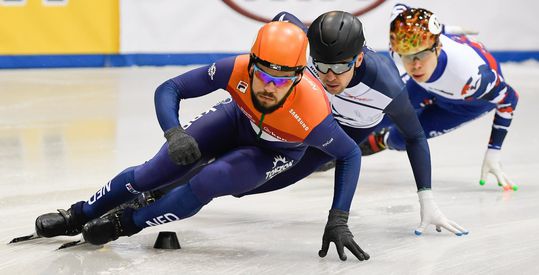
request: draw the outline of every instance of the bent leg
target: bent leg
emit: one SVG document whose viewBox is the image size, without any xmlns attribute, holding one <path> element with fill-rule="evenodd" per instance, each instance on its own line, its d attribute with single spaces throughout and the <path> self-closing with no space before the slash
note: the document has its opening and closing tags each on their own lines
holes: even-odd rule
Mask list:
<svg viewBox="0 0 539 275">
<path fill-rule="evenodd" d="M 166 142 L 153 158 L 143 164 L 133 167 L 128 168 L 116 176 L 103 187 L 98 190 L 83 206 L 83 213 L 90 219 L 96 218 L 117 206 L 136 197 L 140 192 L 149 191 L 172 183 L 186 175 L 192 169 L 198 165 L 197 163 L 183 166 L 173 163 L 168 155 L 168 145 Z M 197 141 L 202 154 L 202 158 L 206 160 L 213 157 L 224 149 L 229 148 L 235 144 L 237 136 L 234 132 L 236 125 L 235 118 L 228 114 L 227 108 L 232 108 L 233 106 L 229 104 L 218 104 L 194 120 L 187 129 L 187 132 L 194 137 Z M 210 129 L 212 134 L 207 134 Z"/>
<path fill-rule="evenodd" d="M 160 186 L 165 185 L 187 173 L 187 172 L 196 165 L 180 166 L 173 163 L 168 156 L 167 149 L 167 144 L 165 143 L 154 157 L 150 160 L 141 165 L 128 168 L 117 175 L 104 186 L 97 191 L 90 199 L 83 204 L 83 214 L 90 219 L 96 218 L 104 214 L 115 207 L 123 203 L 133 199 L 142 192 L 151 190 Z"/>
<path fill-rule="evenodd" d="M 244 193 L 255 188 L 270 179 L 293 166 L 301 156 L 296 152 L 290 154 L 280 153 L 249 146 L 239 148 L 226 154 L 207 165 L 185 185 L 177 187 L 154 203 L 148 206 L 141 208 L 134 212 L 133 219 L 136 225 L 141 228 L 151 226 L 189 217 L 198 212 L 202 206 L 208 203 L 214 198 L 226 195 L 234 195 Z"/>
<path fill-rule="evenodd" d="M 322 165 L 334 159 L 333 157 L 314 147 L 309 147 L 300 161 L 287 171 L 276 176 L 262 185 L 248 192 L 237 195 L 237 197 L 241 197 L 245 195 L 249 195 L 269 192 L 287 187 L 308 176 L 315 171 Z"/>
<path fill-rule="evenodd" d="M 278 175 L 274 178 L 255 189 L 245 193 L 238 195 L 238 197 L 255 194 L 268 192 L 284 188 L 295 183 L 300 180 L 308 176 L 319 169 L 323 165 L 330 161 L 334 161 L 334 157 L 329 155 L 314 147 L 309 147 L 299 162 L 293 167 L 285 172 Z M 369 128 L 355 128 L 341 125 L 341 128 L 358 144 L 364 141 L 369 134 L 374 130 L 376 126 Z"/>
</svg>

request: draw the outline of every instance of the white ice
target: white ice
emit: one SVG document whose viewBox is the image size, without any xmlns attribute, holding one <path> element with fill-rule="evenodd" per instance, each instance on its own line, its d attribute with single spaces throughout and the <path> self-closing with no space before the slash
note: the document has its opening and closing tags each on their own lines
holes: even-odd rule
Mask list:
<svg viewBox="0 0 539 275">
<path fill-rule="evenodd" d="M 412 173 L 405 153 L 385 152 L 363 159 L 362 173 L 351 211 L 349 225 L 359 245 L 371 255 L 370 261 L 358 262 L 350 252 L 346 262 L 339 261 L 333 244 L 326 258 L 318 258 L 322 235 L 332 197 L 333 171 L 315 174 L 291 187 L 280 191 L 238 199 L 231 197 L 216 198 L 193 218 L 147 229 L 134 236 L 121 238 L 100 248 L 88 245 L 59 251 L 55 250 L 59 245 L 76 237 L 36 240 L 14 245 L 6 244 L 11 238 L 33 232 L 33 222 L 38 215 L 67 207 L 75 201 L 86 200 L 112 177 L 126 167 L 139 164 L 152 157 L 164 140 L 155 115 L 153 96 L 155 88 L 165 80 L 186 71 L 188 67 L 89 69 L 0 70 L 0 274 L 320 274 L 539 274 L 539 188 L 534 173 L 539 173 L 539 132 L 538 127 L 539 63 L 529 62 L 523 64 L 503 64 L 505 78 L 520 94 L 520 101 L 503 148 L 504 169 L 520 188 L 517 192 L 504 192 L 491 177 L 485 187 L 478 184 L 481 164 L 488 140 L 493 114 L 489 114 L 450 133 L 430 140 L 433 169 L 433 188 L 436 199 L 443 213 L 471 231 L 468 236 L 458 237 L 447 232 L 438 233 L 430 226 L 420 238 L 412 234 L 420 220 L 418 199 Z M 202 98 L 182 101 L 181 121 L 188 121 L 227 95 L 221 91 Z M 152 247 L 159 230 L 177 232 L 182 250 L 157 250 Z"/>
</svg>

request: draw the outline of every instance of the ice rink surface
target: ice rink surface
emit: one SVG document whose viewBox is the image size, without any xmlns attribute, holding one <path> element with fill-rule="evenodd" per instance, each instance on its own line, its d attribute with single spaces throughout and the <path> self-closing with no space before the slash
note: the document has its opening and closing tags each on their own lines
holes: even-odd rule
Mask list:
<svg viewBox="0 0 539 275">
<path fill-rule="evenodd" d="M 434 196 L 442 211 L 471 232 L 468 236 L 458 237 L 447 232 L 437 233 L 432 226 L 419 238 L 412 233 L 420 221 L 419 205 L 412 173 L 405 153 L 386 152 L 363 158 L 361 177 L 351 211 L 349 225 L 359 245 L 371 255 L 370 261 L 358 262 L 350 252 L 346 262 L 340 262 L 333 244 L 326 258 L 318 258 L 322 235 L 332 197 L 333 171 L 315 174 L 289 188 L 275 192 L 241 198 L 225 197 L 215 199 L 195 216 L 186 220 L 146 229 L 134 236 L 117 240 L 102 247 L 88 245 L 57 251 L 59 245 L 76 237 L 36 240 L 14 245 L 6 244 L 11 238 L 33 232 L 34 219 L 41 214 L 68 207 L 75 201 L 86 200 L 112 177 L 126 167 L 139 164 L 152 157 L 165 140 L 157 122 L 153 102 L 154 89 L 163 81 L 185 71 L 188 67 L 93 69 L 0 70 L 0 274 L 539 274 L 539 189 L 537 177 L 539 170 L 539 64 L 533 61 L 520 64 L 502 64 L 505 78 L 521 95 L 511 128 L 503 147 L 504 170 L 521 188 L 516 192 L 504 192 L 491 177 L 485 187 L 478 184 L 482 160 L 487 144 L 493 112 L 451 133 L 429 140 L 432 155 Z M 201 98 L 182 101 L 181 119 L 185 123 L 227 95 L 220 91 Z M 182 247 L 179 251 L 157 250 L 152 247 L 159 231 L 176 231 Z"/>
</svg>

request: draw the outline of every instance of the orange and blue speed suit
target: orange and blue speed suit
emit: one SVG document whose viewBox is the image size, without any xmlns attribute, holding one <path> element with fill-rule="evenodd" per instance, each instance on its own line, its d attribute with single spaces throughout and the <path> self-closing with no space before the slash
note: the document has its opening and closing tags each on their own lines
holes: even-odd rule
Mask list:
<svg viewBox="0 0 539 275">
<path fill-rule="evenodd" d="M 188 72 L 165 82 L 156 90 L 155 101 L 158 120 L 164 131 L 180 125 L 178 114 L 180 100 L 201 96 L 222 88 L 230 93 L 231 98 L 218 104 L 188 124 L 186 131 L 197 141 L 203 159 L 216 159 L 190 178 L 187 184 L 175 188 L 153 204 L 136 210 L 132 216 L 136 226 L 142 228 L 188 217 L 198 212 L 201 207 L 218 196 L 243 194 L 259 186 L 296 164 L 300 159 L 308 146 L 314 146 L 337 158 L 334 195 L 332 208 L 348 211 L 357 185 L 360 162 L 360 152 L 356 144 L 339 126 L 332 116 L 328 101 L 322 86 L 307 71 L 293 89 L 283 105 L 275 111 L 264 116 L 254 108 L 251 98 L 251 83 L 248 69 L 249 55 L 241 55 L 218 61 L 212 64 Z M 168 157 L 166 142 L 154 157 L 143 164 L 126 169 L 114 178 L 83 206 L 83 213 L 90 218 L 98 217 L 112 208 L 133 198 L 140 192 L 152 190 L 171 183 L 185 176 L 196 164 L 182 166 L 174 164 Z"/>
</svg>

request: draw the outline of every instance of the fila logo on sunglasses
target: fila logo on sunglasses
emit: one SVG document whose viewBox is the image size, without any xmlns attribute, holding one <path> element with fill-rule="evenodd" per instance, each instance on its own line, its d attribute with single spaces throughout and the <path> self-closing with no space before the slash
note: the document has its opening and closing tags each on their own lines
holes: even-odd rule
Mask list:
<svg viewBox="0 0 539 275">
<path fill-rule="evenodd" d="M 241 92 L 244 93 L 246 92 L 248 85 L 247 83 L 243 81 L 239 81 L 236 88 Z"/>
</svg>

